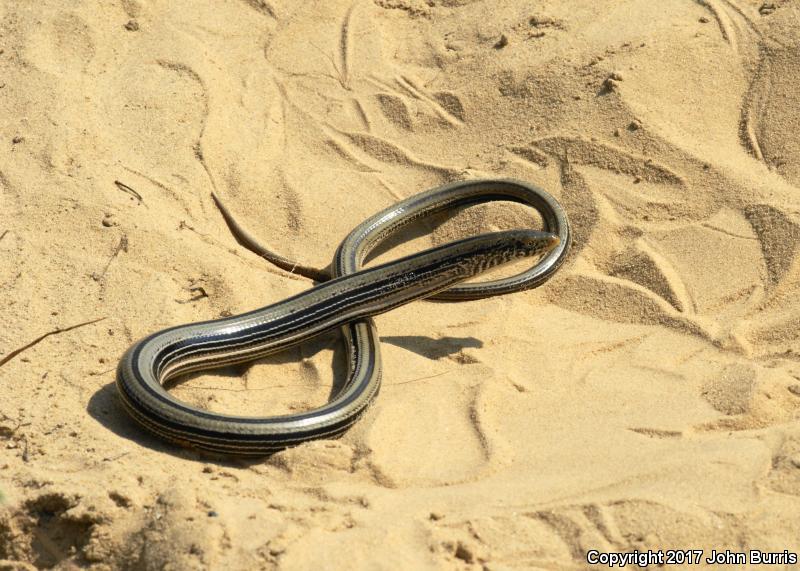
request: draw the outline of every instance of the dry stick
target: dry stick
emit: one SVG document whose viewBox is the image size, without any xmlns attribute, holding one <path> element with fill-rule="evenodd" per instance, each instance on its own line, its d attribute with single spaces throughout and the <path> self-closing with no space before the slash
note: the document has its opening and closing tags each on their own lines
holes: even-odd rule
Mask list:
<svg viewBox="0 0 800 571">
<path fill-rule="evenodd" d="M 216 194 L 212 191 L 211 195 L 216 205 L 220 211 L 235 239 L 244 247 L 278 267 L 291 273 L 300 275 L 318 282 L 323 282 L 331 279 L 331 274 L 326 270 L 304 265 L 280 255 L 265 247 L 249 232 L 236 221 L 231 212 Z"/>
<path fill-rule="evenodd" d="M 401 385 L 423 381 L 442 376 L 453 371 L 449 370 L 440 373 L 414 379 L 392 383 L 387 383 L 387 386 L 394 386 Z"/>
<path fill-rule="evenodd" d="M 141 195 L 136 191 L 134 189 L 118 180 L 115 180 L 114 183 L 119 189 L 133 196 L 141 204 L 143 203 L 143 199 Z"/>
<path fill-rule="evenodd" d="M 324 76 L 334 79 L 339 82 L 343 89 L 350 89 L 346 86 L 344 77 L 341 71 L 332 57 L 329 55 L 321 48 L 312 42 L 309 41 L 309 44 L 317 50 L 321 55 L 327 59 L 336 72 L 337 76 L 335 78 L 329 74 L 324 74 Z"/>
<path fill-rule="evenodd" d="M 117 367 L 113 367 L 106 370 L 99 372 L 90 372 L 89 375 L 92 376 L 102 376 L 111 372 L 116 371 Z"/>
<path fill-rule="evenodd" d="M 107 317 L 102 317 L 96 319 L 84 322 L 64 328 L 57 328 L 40 336 L 24 346 L 14 350 L 3 358 L 0 358 L 0 366 L 4 365 L 16 356 L 28 349 L 36 345 L 48 337 L 53 335 L 67 332 L 77 328 L 96 323 L 105 319 Z"/>
<path fill-rule="evenodd" d="M 351 23 L 352 15 L 356 4 L 354 1 L 347 11 L 341 27 L 340 40 L 339 45 L 341 61 L 341 83 L 344 88 L 349 91 L 350 87 L 349 42 L 349 37 L 351 29 Z"/>
<path fill-rule="evenodd" d="M 245 0 L 245 2 L 258 12 L 265 14 L 276 20 L 277 18 L 274 8 L 265 0 Z"/>
<path fill-rule="evenodd" d="M 118 256 L 119 252 L 123 250 L 127 252 L 128 250 L 128 241 L 127 237 L 124 233 L 121 237 L 119 242 L 106 264 L 103 270 L 99 275 L 98 278 L 103 278 L 105 275 L 112 261 Z"/>
<path fill-rule="evenodd" d="M 0 233 L 0 240 L 1 240 L 8 234 L 9 230 L 5 230 L 1 235 Z"/>
</svg>

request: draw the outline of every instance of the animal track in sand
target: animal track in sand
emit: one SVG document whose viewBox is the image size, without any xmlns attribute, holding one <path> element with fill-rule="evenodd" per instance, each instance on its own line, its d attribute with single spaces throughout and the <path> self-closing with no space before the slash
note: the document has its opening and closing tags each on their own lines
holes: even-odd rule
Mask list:
<svg viewBox="0 0 800 571">
<path fill-rule="evenodd" d="M 744 214 L 757 236 L 761 247 L 767 271 L 766 287 L 768 291 L 774 289 L 786 276 L 798 255 L 796 244 L 800 243 L 800 224 L 775 207 L 764 204 L 755 204 L 745 208 Z"/>
<path fill-rule="evenodd" d="M 800 180 L 800 164 L 791 162 L 787 157 L 795 157 L 800 149 L 797 144 L 794 130 L 788 126 L 797 123 L 797 106 L 785 102 L 797 100 L 795 72 L 800 62 L 800 54 L 793 42 L 794 38 L 785 31 L 789 28 L 781 25 L 782 20 L 795 18 L 781 10 L 769 13 L 769 19 L 755 13 L 755 6 L 740 6 L 729 0 L 702 0 L 702 4 L 709 8 L 719 24 L 722 35 L 749 75 L 749 86 L 742 99 L 739 123 L 739 137 L 742 147 L 755 158 L 772 168 L 796 185 Z"/>
<path fill-rule="evenodd" d="M 98 116 L 97 120 L 106 128 L 105 142 L 123 157 L 131 148 L 136 149 L 135 160 L 122 168 L 136 176 L 131 183 L 130 174 L 124 173 L 129 184 L 134 186 L 144 179 L 152 186 L 151 196 L 146 197 L 147 202 L 177 201 L 186 213 L 194 211 L 192 202 L 184 192 L 176 192 L 169 183 L 176 180 L 175 172 L 196 173 L 197 161 L 202 159 L 201 143 L 209 112 L 208 96 L 205 85 L 197 72 L 183 63 L 159 59 L 155 64 L 141 64 L 137 69 L 137 82 L 131 82 L 123 73 L 111 74 L 103 80 L 107 90 L 99 95 L 103 103 L 117 119 L 107 123 L 107 116 Z M 164 154 L 163 148 L 172 148 L 172 153 Z"/>
<path fill-rule="evenodd" d="M 717 419 L 695 426 L 694 430 L 699 433 L 720 431 L 725 432 L 757 429 L 792 421 L 800 410 L 800 401 L 790 388 L 794 385 L 794 379 L 781 367 L 766 367 L 734 362 L 721 367 L 711 368 L 701 393 L 704 399 L 716 410 L 724 415 Z"/>
<path fill-rule="evenodd" d="M 732 50 L 738 55 L 743 56 L 743 52 L 752 51 L 754 47 L 752 41 L 753 35 L 757 35 L 758 31 L 752 19 L 743 10 L 730 0 L 697 0 L 698 4 L 706 7 L 715 19 L 719 27 L 722 38 L 730 45 Z"/>
<path fill-rule="evenodd" d="M 401 129 L 411 130 L 413 127 L 410 112 L 403 98 L 390 93 L 379 93 L 374 96 L 379 103 L 382 114 L 392 123 Z"/>
<path fill-rule="evenodd" d="M 85 73 L 95 54 L 96 50 L 91 29 L 82 18 L 75 14 L 67 12 L 57 12 L 49 21 L 43 22 L 41 26 L 37 26 L 34 33 L 27 41 L 25 48 L 26 58 L 37 68 L 56 75 L 72 74 L 76 72 L 80 75 Z"/>
<path fill-rule="evenodd" d="M 337 134 L 347 139 L 343 142 L 341 138 L 337 141 L 340 148 L 344 149 L 348 157 L 356 157 L 360 154 L 380 163 L 388 165 L 419 168 L 437 175 L 445 177 L 452 177 L 457 173 L 455 169 L 423 160 L 416 157 L 408 150 L 392 142 L 386 138 L 370 134 L 336 130 Z M 360 158 L 356 161 L 363 163 Z"/>
<path fill-rule="evenodd" d="M 410 131 L 434 131 L 441 128 L 455 128 L 463 125 L 466 119 L 463 103 L 457 93 L 449 91 L 438 91 L 430 92 L 423 85 L 423 81 L 409 75 L 397 74 L 390 83 L 373 74 L 367 78 L 368 82 L 380 90 L 375 97 L 385 118 L 397 127 Z"/>
<path fill-rule="evenodd" d="M 510 148 L 509 151 L 519 160 L 521 160 L 528 164 L 533 168 L 546 168 L 549 164 L 547 154 L 539 151 L 532 146 L 519 146 Z"/>
<path fill-rule="evenodd" d="M 623 250 L 613 257 L 607 269 L 608 275 L 628 280 L 650 290 L 667 301 L 679 312 L 695 312 L 696 308 L 693 300 L 690 296 L 685 285 L 680 278 L 680 275 L 668 260 L 650 245 L 645 238 L 637 238 L 628 249 Z"/>
<path fill-rule="evenodd" d="M 624 149 L 601 143 L 577 137 L 561 137 L 557 136 L 535 140 L 532 145 L 550 155 L 558 157 L 566 157 L 574 164 L 594 166 L 617 173 L 624 174 L 649 182 L 686 187 L 685 179 L 665 165 L 660 164 L 649 158 L 642 156 L 637 156 Z"/>
<path fill-rule="evenodd" d="M 800 228 L 792 215 L 764 203 L 741 204 L 732 197 L 724 201 L 710 195 L 702 209 L 682 213 L 682 204 L 698 203 L 690 195 L 685 176 L 667 166 L 597 141 L 568 137 L 548 137 L 514 151 L 524 157 L 526 148 L 537 149 L 559 165 L 564 205 L 570 212 L 578 257 L 583 258 L 573 272 L 557 277 L 549 291 L 551 301 L 567 308 L 627 323 L 657 323 L 677 328 L 742 353 L 758 350 L 758 334 L 735 331 L 737 320 L 759 310 L 766 296 L 783 298 L 798 280 L 795 242 L 800 238 Z M 727 271 L 730 257 L 739 259 L 746 272 L 734 275 Z M 701 253 L 689 248 L 692 243 L 708 243 L 712 248 Z M 619 182 L 622 175 L 633 176 L 635 186 Z M 692 157 L 684 167 L 692 171 L 700 167 Z M 600 234 L 617 236 L 620 241 L 600 240 Z M 717 287 L 710 289 L 705 286 L 711 278 Z M 708 172 L 707 166 L 698 170 Z"/>
<path fill-rule="evenodd" d="M 797 99 L 796 83 L 794 83 L 795 71 L 800 65 L 800 51 L 795 47 L 783 46 L 773 38 L 765 38 L 760 44 L 758 65 L 752 76 L 750 87 L 743 100 L 740 127 L 740 136 L 744 147 L 757 159 L 763 162 L 794 184 L 800 184 L 800 165 L 793 159 L 800 148 L 797 143 L 794 130 L 791 126 L 798 122 L 798 113 L 795 105 L 786 103 Z"/>
<path fill-rule="evenodd" d="M 441 514 L 426 524 L 431 550 L 441 558 L 494 567 L 507 565 L 517 567 L 521 565 L 527 568 L 568 568 L 585 566 L 587 550 L 594 549 L 605 552 L 662 549 L 688 542 L 695 548 L 735 549 L 739 544 L 740 531 L 734 517 L 700 510 L 682 511 L 660 503 L 637 499 L 626 499 L 611 502 L 579 504 L 542 508 L 514 507 L 514 516 L 506 515 L 504 510 L 495 515 L 480 514 L 475 516 Z"/>
</svg>

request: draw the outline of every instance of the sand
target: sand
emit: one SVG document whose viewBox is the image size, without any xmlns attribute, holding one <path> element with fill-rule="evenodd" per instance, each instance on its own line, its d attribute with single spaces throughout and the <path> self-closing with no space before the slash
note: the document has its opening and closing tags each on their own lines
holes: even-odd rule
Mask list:
<svg viewBox="0 0 800 571">
<path fill-rule="evenodd" d="M 800 257 L 800 5 L 789 0 L 579 1 L 361 0 L 341 2 L 136 0 L 12 2 L 0 2 L 0 487 L 0 568 L 475 570 L 586 568 L 586 553 L 666 549 L 800 551 Z M 236 242 L 210 195 L 218 192 L 240 222 L 269 247 L 308 266 L 326 268 L 340 240 L 365 217 L 401 199 L 451 180 L 510 176 L 540 185 L 564 203 L 573 225 L 575 243 L 566 266 L 549 283 L 531 292 L 462 304 L 415 303 L 380 317 L 385 383 L 374 408 L 342 439 L 313 442 L 259 461 L 218 461 L 162 442 L 136 427 L 116 399 L 115 366 L 129 344 L 160 328 L 252 310 L 308 288 L 312 281 L 273 266 Z M 260 362 L 194 377 L 172 390 L 181 399 L 214 410 L 248 414 L 279 414 L 321 405 L 344 370 L 341 339 L 333 333 Z M 385 259 L 457 237 L 531 222 L 530 212 L 494 205 L 469 210 L 385 255 Z"/>
</svg>

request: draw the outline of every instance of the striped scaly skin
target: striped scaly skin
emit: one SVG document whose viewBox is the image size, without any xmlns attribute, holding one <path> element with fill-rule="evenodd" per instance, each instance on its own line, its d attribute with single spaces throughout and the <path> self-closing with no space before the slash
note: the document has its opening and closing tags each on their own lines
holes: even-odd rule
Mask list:
<svg viewBox="0 0 800 571">
<path fill-rule="evenodd" d="M 502 179 L 458 182 L 415 195 L 365 220 L 346 237 L 334 255 L 333 278 L 293 297 L 241 315 L 170 328 L 153 334 L 134 344 L 124 355 L 118 367 L 117 384 L 123 404 L 134 419 L 156 435 L 182 445 L 222 454 L 261 456 L 308 440 L 338 436 L 357 420 L 378 393 L 381 377 L 379 339 L 372 317 L 412 301 L 427 298 L 454 301 L 478 299 L 534 288 L 549 278 L 563 263 L 571 243 L 567 217 L 556 201 L 541 189 L 518 181 Z M 306 412 L 272 417 L 248 417 L 214 413 L 188 405 L 171 396 L 162 386 L 170 379 L 183 374 L 253 360 L 304 341 L 313 336 L 340 327 L 350 355 L 349 376 L 338 394 L 324 406 Z M 368 269 L 361 268 L 368 255 L 394 233 L 411 222 L 435 213 L 495 200 L 515 201 L 534 207 L 543 218 L 543 231 L 519 230 L 482 234 L 447 244 Z M 467 279 L 521 258 L 541 258 L 533 267 L 516 275 L 486 282 L 462 283 Z"/>
</svg>

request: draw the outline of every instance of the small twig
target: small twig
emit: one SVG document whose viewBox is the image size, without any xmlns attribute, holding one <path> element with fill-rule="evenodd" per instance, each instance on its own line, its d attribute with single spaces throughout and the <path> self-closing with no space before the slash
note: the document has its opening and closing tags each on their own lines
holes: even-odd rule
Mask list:
<svg viewBox="0 0 800 571">
<path fill-rule="evenodd" d="M 200 232 L 193 227 L 184 220 L 181 220 L 179 223 L 178 229 L 187 229 L 193 232 L 202 237 L 208 237 L 208 235 Z"/>
<path fill-rule="evenodd" d="M 57 328 L 38 337 L 29 343 L 19 348 L 14 350 L 3 358 L 0 358 L 0 366 L 2 366 L 21 353 L 30 348 L 36 345 L 48 337 L 53 335 L 67 332 L 77 328 L 96 323 L 105 319 L 107 317 L 103 317 L 84 322 L 64 328 Z"/>
<path fill-rule="evenodd" d="M 0 233 L 0 240 L 1 240 L 8 234 L 9 230 L 5 230 L 1 235 Z"/>
<path fill-rule="evenodd" d="M 106 264 L 103 270 L 100 274 L 93 274 L 92 277 L 96 280 L 102 279 L 105 275 L 112 261 L 117 257 L 120 252 L 124 250 L 126 253 L 128 250 L 128 241 L 127 237 L 124 233 L 121 237 L 119 242 Z"/>
<path fill-rule="evenodd" d="M 280 255 L 265 247 L 235 219 L 231 212 L 216 193 L 212 192 L 211 195 L 235 239 L 244 247 L 278 267 L 292 273 L 320 282 L 328 281 L 332 278 L 328 271 L 310 266 L 304 265 Z"/>
<path fill-rule="evenodd" d="M 137 199 L 138 203 L 142 204 L 144 202 L 142 196 L 135 190 L 129 186 L 119 180 L 115 180 L 114 183 L 120 190 L 129 194 Z"/>
<path fill-rule="evenodd" d="M 252 8 L 261 13 L 269 16 L 272 18 L 278 20 L 274 8 L 265 0 L 245 0 Z"/>
<path fill-rule="evenodd" d="M 111 372 L 116 371 L 117 367 L 115 367 L 99 372 L 90 372 L 89 375 L 92 376 L 102 376 Z"/>
<path fill-rule="evenodd" d="M 332 57 L 329 55 L 321 48 L 312 42 L 309 42 L 310 45 L 318 51 L 321 55 L 327 59 L 336 72 L 337 77 L 334 77 L 329 74 L 324 75 L 336 80 L 340 84 L 342 88 L 350 90 L 347 86 L 342 72 L 337 65 Z"/>
<path fill-rule="evenodd" d="M 387 383 L 388 386 L 394 386 L 401 385 L 418 382 L 420 381 L 427 380 L 441 376 L 449 373 L 453 371 L 448 370 L 437 374 L 419 378 L 393 383 Z"/>
</svg>

